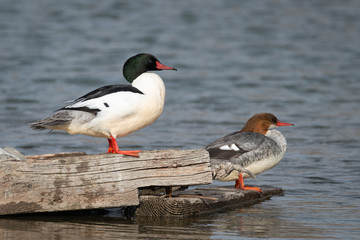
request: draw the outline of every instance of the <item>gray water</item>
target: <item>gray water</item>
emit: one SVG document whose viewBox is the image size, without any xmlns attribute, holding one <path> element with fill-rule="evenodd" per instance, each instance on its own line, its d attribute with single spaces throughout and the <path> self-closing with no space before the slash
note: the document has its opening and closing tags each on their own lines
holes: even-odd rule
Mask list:
<svg viewBox="0 0 360 240">
<path fill-rule="evenodd" d="M 105 152 L 108 144 L 105 139 L 55 132 L 49 134 L 32 131 L 27 123 L 45 117 L 71 100 L 103 85 L 125 83 L 122 73 L 122 66 L 126 59 L 139 52 L 148 52 L 157 56 L 163 64 L 178 68 L 178 72 L 168 71 L 158 73 L 165 81 L 167 91 L 166 104 L 162 116 L 152 125 L 131 135 L 118 140 L 120 148 L 145 150 L 152 149 L 186 149 L 201 148 L 217 138 L 240 129 L 248 118 L 258 112 L 272 112 L 282 121 L 294 123 L 295 127 L 284 127 L 280 129 L 288 141 L 288 150 L 282 162 L 275 168 L 246 182 L 257 185 L 268 184 L 285 189 L 285 195 L 245 208 L 235 208 L 207 216 L 180 220 L 125 219 L 121 214 L 94 214 L 0 219 L 0 239 L 153 239 L 165 238 L 176 239 L 305 238 L 336 239 L 360 239 L 360 162 L 359 158 L 360 114 L 360 1 L 307 0 L 303 1 L 212 1 L 208 0 L 188 1 L 88 1 L 0 0 L 0 147 L 13 146 L 26 155 L 60 152 L 83 151 L 89 154 Z M 214 182 L 214 185 L 234 185 L 230 183 Z"/>
</svg>

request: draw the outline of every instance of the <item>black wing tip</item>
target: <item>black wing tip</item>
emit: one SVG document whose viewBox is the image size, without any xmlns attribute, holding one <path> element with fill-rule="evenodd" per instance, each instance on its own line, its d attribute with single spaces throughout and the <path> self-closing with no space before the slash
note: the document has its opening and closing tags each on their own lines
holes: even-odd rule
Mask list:
<svg viewBox="0 0 360 240">
<path fill-rule="evenodd" d="M 122 84 L 118 84 L 116 85 L 109 85 L 103 86 L 88 93 L 72 101 L 72 103 L 83 102 L 92 99 L 98 98 L 103 96 L 109 94 L 121 91 L 127 91 L 140 94 L 145 94 L 135 87 L 131 86 L 133 85 Z"/>
</svg>

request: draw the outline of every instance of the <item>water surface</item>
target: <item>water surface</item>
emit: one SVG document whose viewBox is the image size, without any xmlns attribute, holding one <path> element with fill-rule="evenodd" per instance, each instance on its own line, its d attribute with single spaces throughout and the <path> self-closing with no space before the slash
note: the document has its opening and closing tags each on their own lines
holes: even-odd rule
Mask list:
<svg viewBox="0 0 360 240">
<path fill-rule="evenodd" d="M 66 102 L 103 85 L 123 83 L 122 66 L 126 59 L 139 52 L 153 53 L 166 65 L 178 68 L 177 72 L 159 72 L 166 84 L 167 91 L 166 104 L 163 114 L 153 125 L 117 141 L 123 149 L 180 149 L 201 148 L 213 140 L 233 131 L 239 130 L 248 118 L 258 112 L 272 112 L 282 121 L 294 123 L 296 127 L 285 127 L 281 129 L 288 142 L 288 150 L 282 162 L 275 168 L 258 176 L 256 180 L 247 180 L 253 184 L 269 184 L 286 189 L 284 195 L 250 207 L 219 212 L 210 216 L 179 220 L 126 219 L 120 214 L 101 215 L 88 213 L 84 216 L 65 216 L 38 218 L 0 219 L 0 235 L 5 239 L 116 239 L 154 238 L 193 239 L 284 238 L 358 239 L 360 222 L 360 165 L 359 161 L 360 117 L 360 14 L 360 1 L 311 1 L 204 1 L 84 1 L 24 1 L 1 0 L 0 13 L 0 147 L 14 146 L 26 155 L 70 151 L 84 151 L 89 154 L 103 152 L 108 148 L 105 139 L 55 132 L 50 134 L 34 132 L 28 127 L 27 123 L 47 116 Z M 214 182 L 214 185 L 231 184 Z"/>
</svg>

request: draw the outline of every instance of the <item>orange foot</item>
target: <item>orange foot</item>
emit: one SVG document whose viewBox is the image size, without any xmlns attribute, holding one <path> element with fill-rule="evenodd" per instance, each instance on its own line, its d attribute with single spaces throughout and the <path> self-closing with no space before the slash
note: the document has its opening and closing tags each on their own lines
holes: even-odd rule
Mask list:
<svg viewBox="0 0 360 240">
<path fill-rule="evenodd" d="M 243 178 L 241 173 L 239 173 L 239 177 L 236 181 L 235 183 L 235 187 L 236 189 L 247 190 L 251 190 L 259 192 L 262 192 L 261 188 L 257 187 L 253 187 L 245 186 L 244 181 L 243 183 Z"/>
<path fill-rule="evenodd" d="M 119 150 L 116 140 L 116 139 L 111 136 L 111 139 L 108 139 L 109 145 L 108 151 L 106 152 L 111 153 L 121 154 L 123 155 L 134 156 L 139 157 L 139 153 L 142 151 L 136 150 L 130 150 L 122 151 L 124 150 Z"/>
</svg>

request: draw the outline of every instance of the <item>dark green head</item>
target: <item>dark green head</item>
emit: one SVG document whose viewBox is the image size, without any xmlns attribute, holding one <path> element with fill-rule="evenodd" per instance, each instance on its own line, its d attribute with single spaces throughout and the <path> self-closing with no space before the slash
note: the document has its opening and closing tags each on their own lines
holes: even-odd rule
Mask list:
<svg viewBox="0 0 360 240">
<path fill-rule="evenodd" d="M 126 80 L 131 83 L 140 75 L 145 72 L 149 71 L 164 70 L 178 70 L 175 68 L 169 67 L 162 64 L 160 62 L 157 58 L 150 54 L 144 53 L 140 53 L 128 59 L 125 63 L 123 67 L 123 74 Z"/>
</svg>

